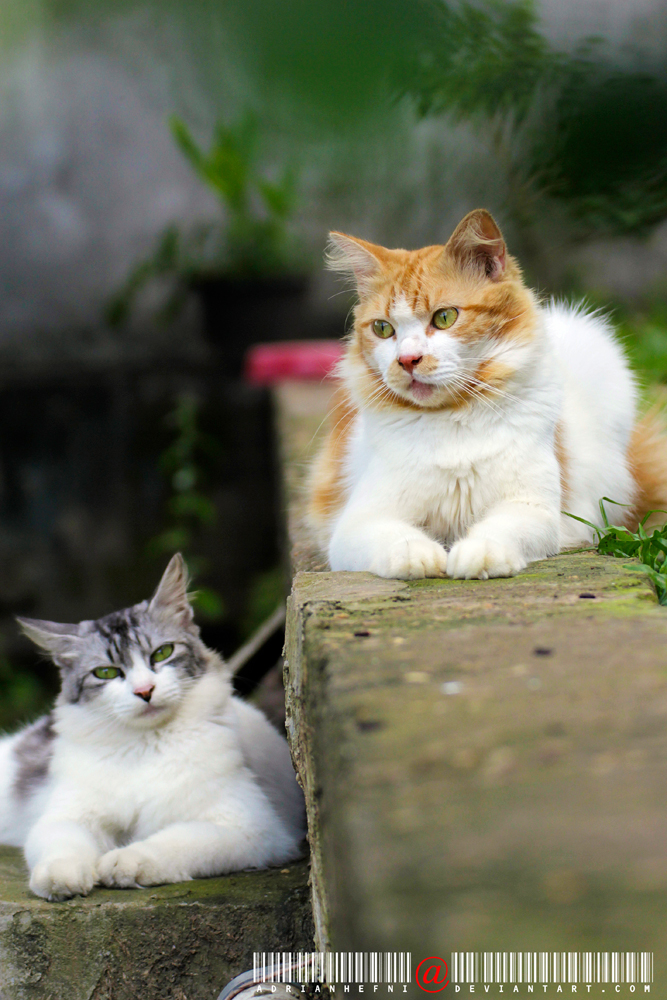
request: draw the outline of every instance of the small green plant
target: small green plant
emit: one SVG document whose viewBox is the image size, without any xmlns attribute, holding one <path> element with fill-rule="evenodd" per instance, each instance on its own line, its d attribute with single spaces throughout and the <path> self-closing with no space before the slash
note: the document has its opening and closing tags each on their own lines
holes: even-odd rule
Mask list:
<svg viewBox="0 0 667 1000">
<path fill-rule="evenodd" d="M 288 226 L 296 204 L 296 177 L 292 167 L 285 168 L 277 179 L 271 180 L 261 169 L 258 121 L 249 111 L 232 125 L 218 124 L 208 151 L 198 145 L 186 124 L 174 115 L 169 121 L 174 140 L 200 179 L 219 199 L 222 211 L 219 222 L 195 225 L 185 232 L 172 223 L 160 235 L 153 253 L 134 267 L 120 290 L 107 305 L 106 316 L 112 326 L 126 321 L 139 293 L 151 282 L 167 279 L 173 287 L 158 315 L 163 320 L 171 319 L 182 309 L 189 287 L 203 276 L 223 274 L 235 278 L 260 278 L 292 270 L 294 256 Z"/>
<path fill-rule="evenodd" d="M 292 168 L 285 169 L 277 181 L 271 181 L 264 176 L 258 165 L 258 121 L 253 114 L 247 113 L 231 126 L 217 124 L 209 151 L 205 151 L 197 144 L 185 123 L 174 115 L 170 122 L 172 134 L 178 146 L 197 174 L 219 199 L 226 214 L 225 236 L 226 246 L 226 271 L 243 276 L 262 275 L 284 270 L 288 251 L 287 225 L 295 206 L 295 176 Z"/>
<path fill-rule="evenodd" d="M 206 455 L 215 457 L 220 449 L 216 440 L 202 431 L 199 425 L 199 401 L 193 394 L 183 393 L 177 398 L 175 407 L 167 417 L 168 424 L 176 430 L 174 440 L 162 454 L 159 464 L 168 479 L 172 493 L 167 503 L 168 523 L 164 530 L 148 543 L 148 554 L 152 556 L 172 555 L 180 550 L 185 558 L 192 578 L 205 573 L 209 562 L 203 557 L 193 554 L 192 548 L 201 531 L 213 527 L 217 514 L 215 506 L 202 489 L 204 476 L 201 466 L 201 458 Z M 219 621 L 224 615 L 224 605 L 218 592 L 208 587 L 199 587 L 193 597 L 193 603 L 201 614 L 210 621 Z"/>
<path fill-rule="evenodd" d="M 665 511 L 649 511 L 639 524 L 636 533 L 627 528 L 610 524 L 604 504 L 609 503 L 619 506 L 628 506 L 616 502 L 605 496 L 600 501 L 600 508 L 604 528 L 599 528 L 592 523 L 578 516 L 565 512 L 569 516 L 593 529 L 598 539 L 597 552 L 621 558 L 638 558 L 642 564 L 641 569 L 646 573 L 654 588 L 660 605 L 667 605 L 667 524 L 660 528 L 655 528 L 650 535 L 645 531 L 645 524 L 654 513 L 663 513 L 667 515 Z"/>
</svg>

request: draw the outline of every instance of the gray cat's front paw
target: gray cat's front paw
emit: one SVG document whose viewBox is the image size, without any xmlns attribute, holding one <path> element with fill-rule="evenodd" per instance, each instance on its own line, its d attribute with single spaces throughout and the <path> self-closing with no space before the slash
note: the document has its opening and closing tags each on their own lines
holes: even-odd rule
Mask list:
<svg viewBox="0 0 667 1000">
<path fill-rule="evenodd" d="M 86 896 L 91 890 L 95 882 L 95 873 L 93 865 L 88 861 L 82 860 L 74 856 L 53 859 L 37 864 L 31 873 L 30 884 L 30 889 L 37 895 L 50 901 L 61 901 L 77 895 Z"/>
<path fill-rule="evenodd" d="M 177 871 L 167 871 L 151 852 L 139 844 L 109 851 L 98 861 L 97 872 L 99 881 L 106 886 L 122 888 L 137 888 L 187 880 L 189 876 Z"/>
</svg>

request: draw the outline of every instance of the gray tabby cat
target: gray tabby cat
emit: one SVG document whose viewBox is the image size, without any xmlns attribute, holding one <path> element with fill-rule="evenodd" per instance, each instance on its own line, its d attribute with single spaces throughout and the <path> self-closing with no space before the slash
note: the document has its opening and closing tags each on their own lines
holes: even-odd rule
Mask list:
<svg viewBox="0 0 667 1000">
<path fill-rule="evenodd" d="M 30 886 L 34 893 L 52 901 L 88 893 L 95 884 L 129 888 L 181 881 L 246 868 L 282 863 L 298 856 L 304 831 L 303 804 L 286 743 L 257 709 L 233 696 L 229 671 L 219 656 L 202 643 L 188 599 L 186 569 L 180 554 L 170 562 L 152 599 L 94 621 L 68 624 L 18 619 L 26 634 L 51 656 L 61 673 L 62 689 L 52 712 L 19 733 L 0 739 L 0 843 L 22 846 L 31 871 Z"/>
</svg>

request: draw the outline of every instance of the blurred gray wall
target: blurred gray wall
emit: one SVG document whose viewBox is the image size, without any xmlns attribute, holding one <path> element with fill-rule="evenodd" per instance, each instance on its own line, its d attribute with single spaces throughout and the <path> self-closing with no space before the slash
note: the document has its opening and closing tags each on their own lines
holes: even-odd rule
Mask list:
<svg viewBox="0 0 667 1000">
<path fill-rule="evenodd" d="M 661 0 L 540 0 L 539 7 L 546 34 L 552 42 L 560 47 L 569 47 L 584 37 L 599 36 L 605 38 L 615 47 L 638 46 L 645 50 L 656 50 L 662 45 L 667 24 L 667 10 Z"/>
<path fill-rule="evenodd" d="M 166 345 L 176 352 L 187 349 L 182 335 L 155 330 L 146 319 L 124 335 L 106 330 L 100 320 L 101 306 L 168 223 L 216 218 L 217 206 L 173 145 L 166 121 L 172 111 L 182 112 L 204 139 L 218 112 L 226 117 L 243 104 L 243 85 L 227 67 L 220 69 L 218 95 L 205 95 L 180 46 L 177 26 L 141 11 L 68 26 L 40 21 L 38 3 L 30 4 L 34 19 L 5 43 L 0 74 L 0 357 L 6 363 L 64 355 L 100 359 Z M 443 240 L 462 213 L 478 204 L 502 205 L 504 180 L 482 139 L 467 127 L 447 128 L 439 121 L 416 124 L 409 109 L 398 108 L 391 119 L 392 141 L 376 137 L 357 149 L 311 144 L 302 173 L 301 233 L 316 268 L 327 227 L 343 228 L 374 239 L 409 245 Z M 630 43 L 648 46 L 665 28 L 667 13 L 661 0 L 541 0 L 545 33 L 560 46 L 571 46 L 588 34 L 606 35 L 616 48 Z M 574 267 L 581 271 L 582 283 L 632 296 L 659 279 L 667 265 L 667 229 L 656 233 L 647 241 L 623 240 L 574 249 L 556 234 L 554 249 L 547 251 L 553 270 L 542 277 L 547 282 Z M 323 276 L 315 292 L 325 305 L 335 286 Z"/>
<path fill-rule="evenodd" d="M 198 181 L 173 144 L 166 120 L 173 107 L 168 81 L 159 64 L 129 58 L 121 42 L 144 27 L 140 18 L 126 18 L 93 37 L 77 30 L 39 31 L 5 57 L 0 80 L 0 352 L 36 358 L 66 350 L 59 333 L 69 331 L 79 352 L 99 357 L 113 352 L 111 338 L 100 332 L 100 308 L 138 258 L 150 252 L 157 234 L 169 223 L 209 217 L 215 213 L 214 199 Z"/>
</svg>

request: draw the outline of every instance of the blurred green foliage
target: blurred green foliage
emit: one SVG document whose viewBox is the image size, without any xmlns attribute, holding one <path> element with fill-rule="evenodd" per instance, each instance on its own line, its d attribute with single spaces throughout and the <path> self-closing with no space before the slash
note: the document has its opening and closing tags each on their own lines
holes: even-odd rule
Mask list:
<svg viewBox="0 0 667 1000">
<path fill-rule="evenodd" d="M 386 135 L 387 145 L 396 140 L 386 114 L 407 98 L 419 116 L 470 123 L 489 142 L 503 171 L 508 171 L 515 190 L 510 207 L 524 226 L 535 206 L 534 192 L 560 204 L 581 231 L 640 232 L 667 216 L 667 38 L 660 37 L 660 10 L 655 9 L 656 28 L 649 52 L 585 37 L 560 50 L 546 37 L 536 0 L 392 0 L 390 7 L 382 0 L 317 0 L 118 0 L 111 11 L 106 0 L 45 0 L 37 5 L 44 19 L 56 24 L 126 15 L 132 11 L 152 11 L 156 24 L 169 25 L 187 62 L 221 119 L 230 120 L 229 106 L 252 108 L 263 130 L 281 134 L 288 147 L 296 138 L 303 153 L 310 138 L 337 144 L 344 133 L 361 147 L 370 133 Z M 219 131 L 210 150 L 205 154 L 176 120 L 174 128 L 192 164 L 215 186 L 214 173 L 231 146 L 243 139 L 245 124 Z M 26 22 L 19 0 L 9 0 L 8 25 Z M 224 103 L 218 86 L 224 77 L 228 84 Z"/>
<path fill-rule="evenodd" d="M 0 656 L 0 730 L 14 726 L 17 721 L 29 721 L 49 708 L 51 697 L 35 675 L 24 670 L 17 670 L 5 656 Z"/>
<path fill-rule="evenodd" d="M 564 67 L 551 119 L 545 123 L 535 144 L 533 169 L 550 194 L 566 202 L 575 216 L 583 221 L 588 229 L 621 232 L 641 231 L 667 217 L 667 64 L 651 72 L 618 68 L 596 54 L 596 47 L 592 46 Z"/>
<path fill-rule="evenodd" d="M 448 4 L 434 1 L 438 25 L 425 46 L 417 50 L 403 89 L 414 98 L 421 116 L 439 114 L 474 123 L 491 137 L 500 161 L 512 158 L 521 183 L 561 202 L 585 231 L 639 232 L 667 217 L 667 42 L 652 64 L 636 53 L 621 66 L 599 39 L 585 39 L 571 53 L 557 52 L 540 32 L 537 6 L 530 0 L 486 0 L 482 3 Z M 443 58 L 443 41 L 447 43 L 447 58 Z"/>
<path fill-rule="evenodd" d="M 446 3 L 435 1 L 430 6 L 432 26 L 427 39 L 416 50 L 405 77 L 404 90 L 415 99 L 420 115 L 446 113 L 459 120 L 473 120 L 484 123 L 500 115 L 510 115 L 517 125 L 525 120 L 540 89 L 557 78 L 562 66 L 562 58 L 553 51 L 538 29 L 534 4 L 528 0 L 488 0 L 482 3 Z"/>
<path fill-rule="evenodd" d="M 183 282 L 172 280 L 176 277 L 187 275 L 194 267 L 196 258 L 190 261 L 190 249 L 182 247 L 182 238 L 176 225 L 169 225 L 162 233 L 158 239 L 153 253 L 133 267 L 124 283 L 106 304 L 105 317 L 111 326 L 119 326 L 127 321 L 138 296 L 147 285 L 156 280 L 165 279 L 170 283 L 170 291 L 157 315 L 158 321 L 168 322 L 178 314 L 184 305 L 188 287 Z M 205 233 L 193 238 L 190 242 L 196 244 L 205 240 Z"/>
<path fill-rule="evenodd" d="M 302 257 L 287 228 L 297 203 L 296 172 L 292 166 L 284 167 L 275 180 L 270 179 L 262 162 L 263 154 L 258 118 L 251 111 L 247 111 L 230 125 L 217 123 L 210 147 L 206 151 L 196 142 L 188 126 L 178 116 L 171 116 L 170 125 L 174 140 L 198 176 L 222 204 L 219 223 L 192 225 L 187 231 L 170 224 L 158 238 L 154 252 L 133 267 L 123 285 L 107 304 L 106 319 L 113 327 L 126 322 L 138 296 L 146 286 L 157 280 L 166 279 L 171 287 L 157 315 L 158 320 L 169 322 L 180 312 L 194 283 L 208 275 L 259 279 L 300 269 Z"/>
<path fill-rule="evenodd" d="M 241 635 L 243 639 L 253 634 L 273 613 L 278 605 L 285 600 L 286 590 L 286 583 L 284 567 L 279 565 L 257 575 L 252 582 L 248 594 L 246 612 L 241 623 Z"/>
<path fill-rule="evenodd" d="M 384 0 L 364 0 L 357 2 L 330 0 L 227 0 L 217 6 L 242 58 L 245 71 L 264 100 L 298 102 L 298 125 L 313 132 L 357 128 L 362 120 L 366 128 L 373 126 L 369 118 L 381 116 L 381 109 L 393 100 L 397 82 L 409 63 L 411 54 L 426 44 L 435 26 L 439 4 L 428 0 L 393 0 L 389 6 Z"/>
<path fill-rule="evenodd" d="M 562 204 L 582 231 L 638 232 L 667 216 L 667 38 L 649 57 L 642 51 L 614 50 L 599 39 L 583 38 L 569 50 L 559 50 L 548 41 L 540 24 L 539 7 L 533 0 L 395 0 L 389 9 L 381 0 L 342 4 L 337 0 L 228 0 L 209 0 L 198 9 L 213 23 L 217 18 L 230 38 L 263 115 L 270 118 L 284 108 L 283 120 L 293 131 L 325 131 L 333 140 L 338 130 L 383 128 L 383 109 L 408 96 L 422 117 L 441 116 L 472 123 L 492 141 L 502 167 L 510 166 L 523 189 L 527 185 Z"/>
<path fill-rule="evenodd" d="M 619 305 L 615 312 L 614 321 L 635 370 L 649 388 L 653 385 L 667 385 L 667 301 L 659 298 L 650 303 L 631 309 L 626 305 Z"/>
<path fill-rule="evenodd" d="M 195 395 L 186 393 L 178 396 L 173 409 L 167 417 L 168 426 L 175 432 L 172 442 L 160 456 L 160 465 L 170 486 L 171 494 L 167 502 L 167 522 L 162 532 L 148 542 L 147 553 L 151 556 L 170 556 L 179 551 L 184 555 L 193 583 L 209 569 L 208 559 L 200 554 L 203 534 L 214 528 L 217 517 L 216 507 L 204 490 L 204 460 L 218 457 L 220 447 L 216 439 L 202 431 L 199 424 L 200 403 Z M 199 586 L 191 601 L 202 618 L 214 622 L 224 618 L 225 610 L 221 595 L 211 587 Z"/>
<path fill-rule="evenodd" d="M 217 124 L 210 148 L 206 152 L 197 144 L 185 123 L 174 115 L 171 120 L 171 130 L 177 144 L 199 177 L 218 197 L 225 211 L 224 234 L 224 271 L 241 276 L 253 276 L 289 270 L 290 260 L 287 224 L 295 209 L 296 197 L 296 173 L 291 165 L 283 170 L 279 178 L 273 181 L 264 176 L 259 161 L 259 125 L 256 115 L 248 111 L 231 125 Z"/>
<path fill-rule="evenodd" d="M 360 0 L 342 3 L 338 0 L 206 0 L 116 0 L 112 6 L 107 0 L 43 0 L 38 4 L 45 18 L 57 27 L 70 23 L 95 25 L 107 17 L 123 17 L 139 10 L 152 12 L 156 25 L 166 25 L 177 36 L 180 50 L 194 70 L 204 92 L 219 95 L 221 81 L 232 79 L 231 90 L 242 91 L 244 106 L 253 105 L 262 116 L 313 134 L 358 127 L 362 119 L 378 115 L 380 104 L 389 104 L 399 65 L 405 66 L 409 56 L 432 29 L 433 0 L 393 0 L 389 8 L 383 0 Z M 6 0 L 18 12 L 24 0 Z"/>
</svg>

